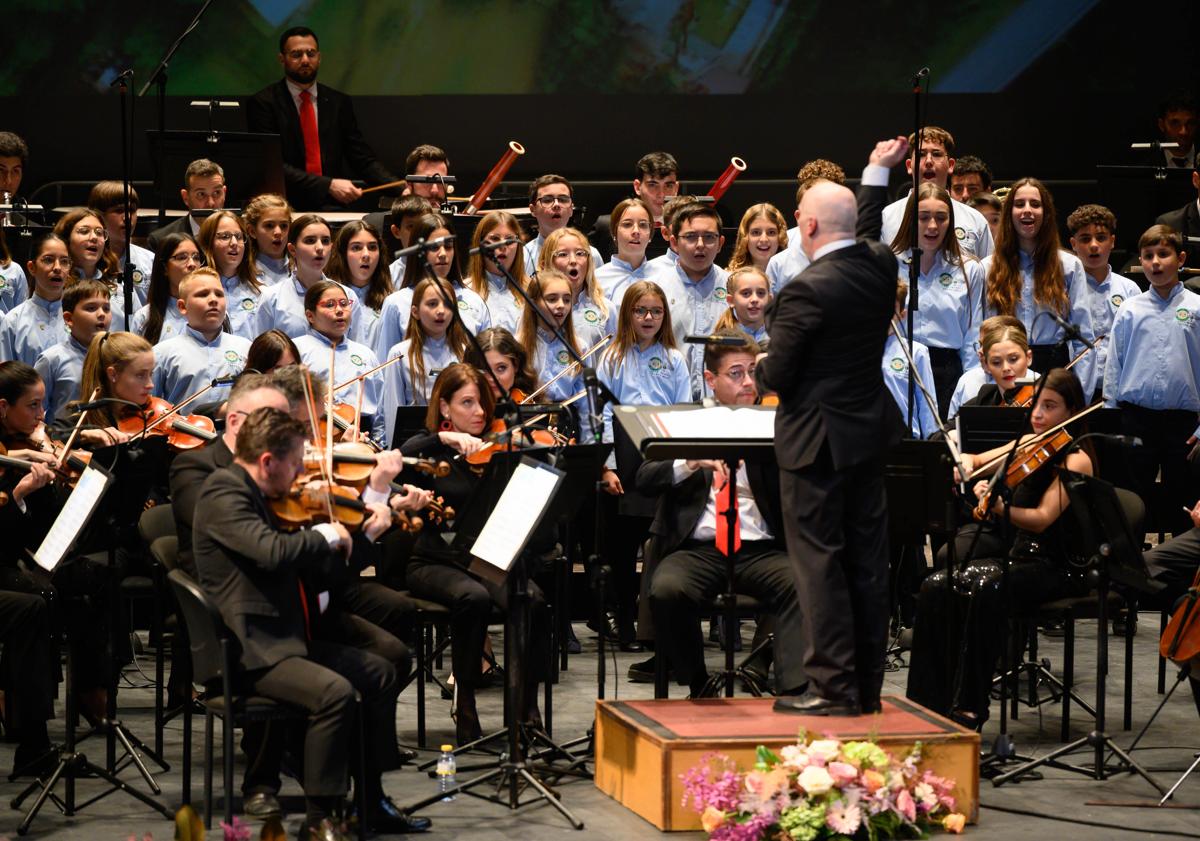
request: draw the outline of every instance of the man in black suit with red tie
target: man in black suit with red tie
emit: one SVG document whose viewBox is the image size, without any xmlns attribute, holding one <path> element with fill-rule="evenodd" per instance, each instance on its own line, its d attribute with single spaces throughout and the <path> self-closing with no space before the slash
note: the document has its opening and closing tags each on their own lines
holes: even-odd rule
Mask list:
<svg viewBox="0 0 1200 841">
<path fill-rule="evenodd" d="M 894 308 L 898 272 L 896 256 L 878 240 L 889 169 L 902 161 L 909 147 L 904 137 L 878 143 L 864 172 L 858 204 L 848 188 L 825 181 L 815 182 L 804 195 L 797 213 L 802 247 L 812 262 L 797 278 L 783 288 L 768 313 L 770 352 L 761 356 L 756 371 L 759 387 L 779 394 L 775 428 L 786 540 L 794 571 L 805 635 L 804 669 L 810 685 L 802 696 L 777 699 L 775 710 L 816 715 L 852 715 L 879 710 L 888 620 L 888 568 L 887 513 L 883 479 L 884 455 L 903 427 L 883 380 L 880 362 Z"/>
<path fill-rule="evenodd" d="M 350 97 L 325 85 L 317 86 L 317 78 L 321 57 L 316 34 L 306 27 L 294 27 L 284 32 L 279 41 L 279 60 L 286 77 L 256 93 L 247 103 L 246 112 L 249 132 L 279 133 L 288 200 L 299 210 L 316 210 L 323 207 L 349 204 L 362 196 L 362 191 L 349 180 L 356 177 L 376 185 L 399 180 L 376 157 L 359 128 Z"/>
</svg>

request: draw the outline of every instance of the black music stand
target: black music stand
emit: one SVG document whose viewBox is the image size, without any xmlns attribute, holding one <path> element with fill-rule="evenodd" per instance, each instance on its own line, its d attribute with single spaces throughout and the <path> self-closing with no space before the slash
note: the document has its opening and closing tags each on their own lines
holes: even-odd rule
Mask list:
<svg viewBox="0 0 1200 841">
<path fill-rule="evenodd" d="M 1003 446 L 1009 446 L 1024 424 L 1025 411 L 1015 411 L 1010 406 L 984 406 L 962 405 L 955 420 L 958 429 L 961 451 L 967 453 L 980 453 Z"/>
<path fill-rule="evenodd" d="M 396 411 L 391 439 L 390 446 L 397 447 L 402 443 L 412 437 L 426 432 L 425 424 L 428 406 L 399 406 Z"/>
<path fill-rule="evenodd" d="M 583 762 L 557 746 L 539 729 L 518 721 L 524 694 L 524 657 L 528 647 L 529 623 L 529 602 L 527 570 L 527 549 L 531 538 L 541 526 L 562 486 L 563 472 L 518 452 L 494 454 L 484 479 L 456 528 L 454 545 L 472 553 L 471 571 L 508 588 L 509 600 L 505 626 L 506 670 L 506 701 L 510 714 L 507 728 L 468 745 L 455 748 L 455 754 L 503 736 L 507 738 L 507 748 L 486 773 L 436 793 L 403 809 L 406 815 L 461 792 L 513 809 L 546 800 L 578 830 L 585 826 L 535 772 L 539 770 L 526 759 L 526 747 L 542 741 L 577 763 Z M 523 489 L 511 485 L 515 481 L 529 482 L 532 478 L 543 495 L 531 500 L 527 483 Z M 495 794 L 479 794 L 475 789 L 495 783 Z M 532 788 L 537 796 L 524 802 L 520 799 L 526 788 Z M 509 532 L 508 539 L 496 540 L 497 532 Z M 495 505 L 480 504 L 495 499 Z"/>
<path fill-rule="evenodd" d="M 170 821 L 175 817 L 168 808 L 120 779 L 116 774 L 132 763 L 155 794 L 161 794 L 161 790 L 137 753 L 139 749 L 151 757 L 165 770 L 170 769 L 157 755 L 126 729 L 116 717 L 116 669 L 111 669 L 106 717 L 78 742 L 102 731 L 107 737 L 105 767 L 95 765 L 76 749 L 75 727 L 77 715 L 71 678 L 72 664 L 68 645 L 68 660 L 65 674 L 66 740 L 57 766 L 47 778 L 35 780 L 11 802 L 16 810 L 34 790 L 39 794 L 18 827 L 18 835 L 25 835 L 47 799 L 52 799 L 65 816 L 69 816 L 118 790 L 153 808 Z M 94 468 L 108 477 L 108 484 L 98 504 L 74 542 L 91 550 L 107 551 L 109 568 L 107 597 L 110 608 L 110 626 L 106 652 L 111 665 L 115 663 L 115 639 L 120 604 L 116 579 L 116 550 L 122 533 L 116 524 L 129 522 L 124 517 L 134 510 L 140 514 L 151 489 L 147 477 L 160 475 L 154 468 L 166 469 L 166 438 L 153 438 L 133 445 L 123 444 L 98 450 L 93 455 Z M 87 777 L 101 778 L 112 787 L 82 803 L 75 803 L 75 780 Z M 115 742 L 121 741 L 129 761 L 118 767 L 116 763 Z M 60 779 L 64 781 L 64 797 L 60 799 L 53 791 Z M 136 490 L 145 487 L 145 494 Z"/>
<path fill-rule="evenodd" d="M 614 422 L 619 422 L 646 460 L 707 459 L 725 461 L 730 481 L 735 483 L 739 462 L 743 460 L 774 460 L 773 422 L 770 437 L 725 437 L 671 434 L 664 424 L 664 415 L 702 410 L 700 405 L 687 404 L 666 407 L 618 406 L 613 411 Z M 737 626 L 736 601 L 736 569 L 739 552 L 734 541 L 738 513 L 735 507 L 730 506 L 725 513 L 726 523 L 726 590 L 716 598 L 725 620 L 724 669 L 710 676 L 700 693 L 701 697 L 719 697 L 722 691 L 726 698 L 733 698 L 736 680 L 743 680 L 751 689 L 752 694 L 758 695 L 758 678 L 744 667 L 735 664 L 735 650 L 732 630 Z M 774 418 L 774 409 L 760 406 L 717 407 L 732 412 L 769 413 Z"/>
<path fill-rule="evenodd" d="M 222 166 L 228 191 L 225 207 L 243 207 L 250 198 L 263 193 L 286 194 L 279 134 L 240 132 L 217 132 L 178 130 L 147 130 L 146 134 L 161 206 L 167 207 L 167 195 L 172 195 L 167 186 L 176 178 L 181 179 L 188 165 L 195 160 L 206 157 Z"/>
<path fill-rule="evenodd" d="M 1059 475 L 1070 499 L 1069 511 L 1075 519 L 1076 532 L 1084 541 L 1082 550 L 1095 577 L 1098 602 L 1097 627 L 1095 728 L 1086 735 L 992 779 L 995 786 L 1014 780 L 1043 765 L 1087 775 L 1099 780 L 1106 779 L 1105 749 L 1109 750 L 1119 758 L 1124 770 L 1141 776 L 1164 796 L 1167 790 L 1105 733 L 1105 711 L 1108 664 L 1108 631 L 1107 598 L 1111 581 L 1149 594 L 1162 587 L 1150 581 L 1140 548 L 1142 540 L 1134 535 L 1112 484 L 1093 477 L 1060 468 Z M 1068 764 L 1059 758 L 1084 748 L 1092 750 L 1094 755 L 1092 767 Z"/>
<path fill-rule="evenodd" d="M 1122 227 L 1128 231 L 1142 231 L 1151 226 L 1159 215 L 1179 208 L 1196 199 L 1196 192 L 1191 183 L 1191 168 L 1168 168 L 1164 158 L 1160 165 L 1096 165 L 1101 199 L 1106 206 L 1114 209 L 1122 221 Z M 1200 235 L 1200 231 L 1190 231 L 1189 235 Z M 1144 280 L 1138 279 L 1138 283 L 1145 288 Z M 1137 255 L 1135 250 L 1132 255 L 1135 264 Z"/>
</svg>

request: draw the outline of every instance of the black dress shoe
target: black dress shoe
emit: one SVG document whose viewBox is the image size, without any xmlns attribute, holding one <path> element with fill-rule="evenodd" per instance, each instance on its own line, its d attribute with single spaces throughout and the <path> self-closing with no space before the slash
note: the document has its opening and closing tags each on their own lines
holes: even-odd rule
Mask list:
<svg viewBox="0 0 1200 841">
<path fill-rule="evenodd" d="M 627 653 L 641 653 L 645 651 L 645 646 L 640 642 L 635 640 L 624 642 L 620 642 L 618 645 L 620 651 Z"/>
<path fill-rule="evenodd" d="M 425 817 L 406 815 L 395 804 L 390 797 L 385 795 L 373 803 L 367 803 L 368 815 L 367 826 L 369 830 L 383 835 L 392 834 L 402 834 L 428 831 L 432 824 L 431 820 Z"/>
<path fill-rule="evenodd" d="M 401 765 L 414 762 L 419 756 L 418 751 L 401 747 L 397 747 L 397 757 Z"/>
<path fill-rule="evenodd" d="M 807 693 L 798 697 L 780 697 L 775 700 L 773 707 L 774 712 L 821 716 L 856 716 L 861 714 L 861 709 L 857 701 L 846 699 L 831 699 L 812 693 Z"/>
<path fill-rule="evenodd" d="M 655 656 L 652 656 L 646 660 L 633 663 L 629 666 L 627 674 L 629 681 L 635 683 L 654 683 L 656 674 Z"/>
<path fill-rule="evenodd" d="M 330 818 L 324 818 L 315 826 L 302 821 L 297 837 L 302 841 L 350 841 L 351 836 L 345 832 L 343 828 L 336 824 Z"/>
<path fill-rule="evenodd" d="M 268 792 L 254 792 L 244 797 L 243 804 L 243 812 L 248 816 L 259 819 L 263 819 L 273 815 L 282 815 L 282 808 L 280 803 L 274 795 Z"/>
</svg>

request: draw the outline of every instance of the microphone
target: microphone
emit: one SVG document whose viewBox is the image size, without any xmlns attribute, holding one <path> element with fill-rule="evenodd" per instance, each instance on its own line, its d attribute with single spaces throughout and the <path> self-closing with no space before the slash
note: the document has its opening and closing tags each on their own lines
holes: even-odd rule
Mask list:
<svg viewBox="0 0 1200 841">
<path fill-rule="evenodd" d="M 401 257 L 406 257 L 426 251 L 432 251 L 436 250 L 440 247 L 453 245 L 456 238 L 455 234 L 449 234 L 442 237 L 428 241 L 421 239 L 415 244 L 393 253 L 393 259 Z"/>
<path fill-rule="evenodd" d="M 221 386 L 232 384 L 237 380 L 240 374 L 231 374 L 215 378 L 211 382 L 211 386 L 215 388 Z"/>
<path fill-rule="evenodd" d="M 916 88 L 919 84 L 921 79 L 929 76 L 930 72 L 930 68 L 926 66 L 920 69 L 912 76 L 911 85 Z"/>
<path fill-rule="evenodd" d="M 405 176 L 405 181 L 412 183 L 431 183 L 456 184 L 456 177 L 448 175 L 433 174 L 425 175 L 409 174 Z"/>
<path fill-rule="evenodd" d="M 1095 346 L 1093 342 L 1084 337 L 1077 326 L 1065 320 L 1055 312 L 1047 310 L 1049 315 L 1064 332 L 1067 339 L 1073 339 L 1085 345 L 1091 350 L 1095 350 Z"/>
<path fill-rule="evenodd" d="M 734 346 L 742 346 L 746 341 L 744 337 L 733 335 L 710 334 L 708 335 L 687 335 L 683 341 L 694 344 Z"/>
<path fill-rule="evenodd" d="M 514 237 L 510 237 L 503 240 L 492 243 L 486 243 L 470 249 L 467 256 L 473 256 L 479 254 L 490 256 L 494 251 L 509 245 L 517 245 L 522 244 L 520 240 Z"/>
</svg>

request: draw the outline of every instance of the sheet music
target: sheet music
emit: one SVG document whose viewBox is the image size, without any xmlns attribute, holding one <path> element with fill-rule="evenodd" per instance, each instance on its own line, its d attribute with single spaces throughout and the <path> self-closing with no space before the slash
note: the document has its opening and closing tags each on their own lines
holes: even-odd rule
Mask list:
<svg viewBox="0 0 1200 841">
<path fill-rule="evenodd" d="M 562 474 L 554 470 L 522 462 L 518 464 L 496 505 L 470 551 L 472 555 L 506 572 L 524 547 L 562 480 Z"/>
<path fill-rule="evenodd" d="M 672 438 L 733 439 L 774 439 L 775 410 L 758 408 L 734 408 L 718 406 L 693 410 L 659 412 L 654 415 L 655 421 L 665 435 Z"/>
<path fill-rule="evenodd" d="M 35 562 L 48 572 L 52 572 L 71 549 L 95 511 L 112 477 L 108 474 L 89 465 L 84 471 L 48 533 L 34 555 Z"/>
</svg>

